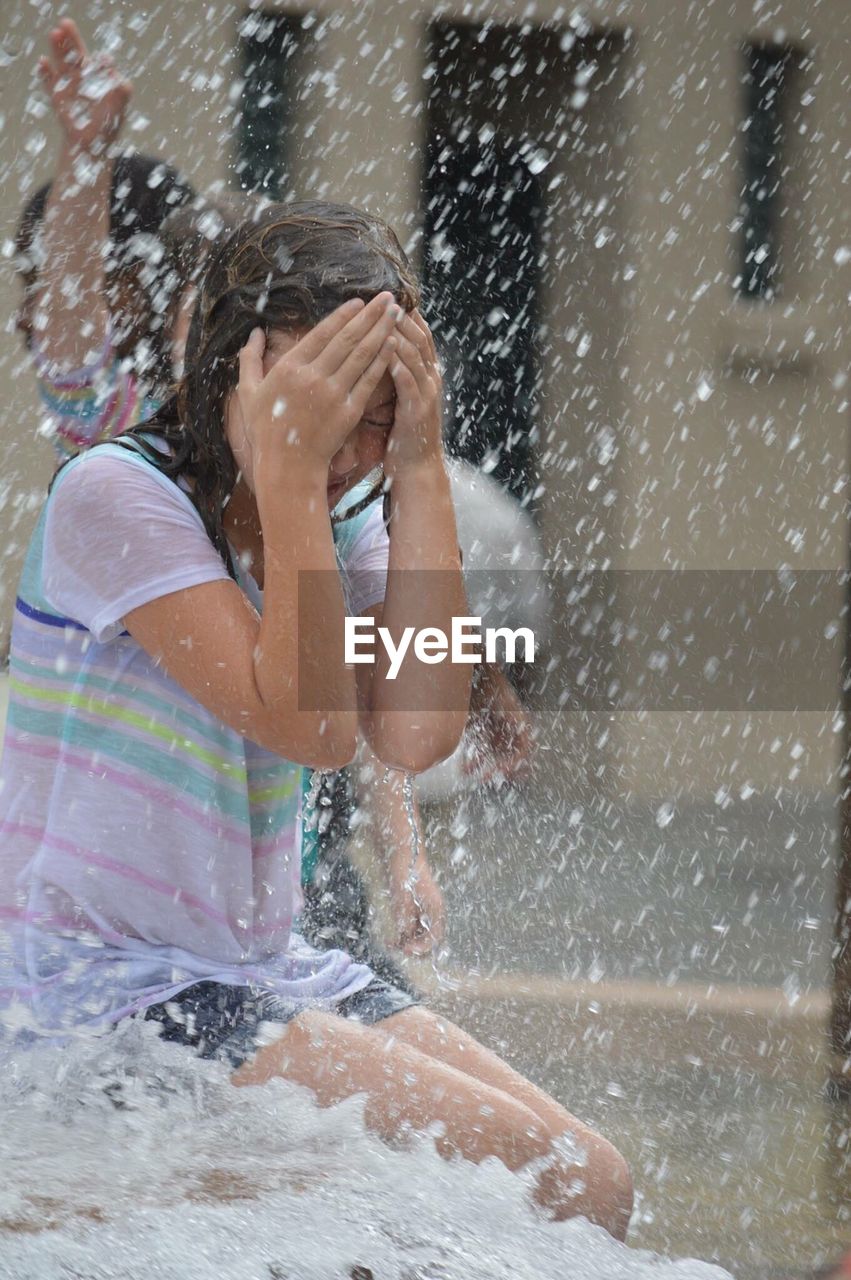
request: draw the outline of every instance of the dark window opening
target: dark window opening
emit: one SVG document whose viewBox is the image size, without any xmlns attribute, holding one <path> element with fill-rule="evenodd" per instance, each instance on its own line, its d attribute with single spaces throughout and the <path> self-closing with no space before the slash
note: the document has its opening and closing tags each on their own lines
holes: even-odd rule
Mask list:
<svg viewBox="0 0 851 1280">
<path fill-rule="evenodd" d="M 234 168 L 240 190 L 260 193 L 272 199 L 281 199 L 289 185 L 286 126 L 293 94 L 295 62 L 303 38 L 301 18 L 288 15 L 273 15 L 260 12 L 246 15 L 240 25 L 243 83 L 238 131 L 238 153 Z"/>
<path fill-rule="evenodd" d="M 792 80 L 798 60 L 792 48 L 771 45 L 748 45 L 745 49 L 745 71 L 744 184 L 742 192 L 741 273 L 738 282 L 739 292 L 746 297 L 770 300 L 777 294 L 780 282 L 780 229 L 783 173 L 786 155 L 786 136 Z"/>
<path fill-rule="evenodd" d="M 429 106 L 429 128 L 425 172 L 425 247 L 423 273 L 424 295 L 445 367 L 448 397 L 446 437 L 448 452 L 485 468 L 528 508 L 535 510 L 536 395 L 539 373 L 535 339 L 539 309 L 541 232 L 544 205 L 541 184 L 534 170 L 534 140 L 520 134 L 507 123 L 494 129 L 470 128 L 467 94 L 453 94 L 452 86 L 472 91 L 478 84 L 493 84 L 486 68 L 480 80 L 467 78 L 458 47 L 471 46 L 472 56 L 489 66 L 509 56 L 516 66 L 525 38 L 512 29 L 491 27 L 483 38 L 481 28 L 437 24 L 432 29 L 431 63 L 435 69 Z"/>
</svg>

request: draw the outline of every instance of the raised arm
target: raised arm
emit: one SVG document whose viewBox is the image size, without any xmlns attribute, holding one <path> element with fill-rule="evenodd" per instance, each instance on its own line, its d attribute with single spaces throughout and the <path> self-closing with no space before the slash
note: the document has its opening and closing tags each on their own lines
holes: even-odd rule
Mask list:
<svg viewBox="0 0 851 1280">
<path fill-rule="evenodd" d="M 396 416 L 387 447 L 384 468 L 391 484 L 390 544 L 387 589 L 380 620 L 398 644 L 405 628 L 436 628 L 450 637 L 453 617 L 467 614 L 452 494 L 444 460 L 441 432 L 442 385 L 434 343 L 425 321 L 416 311 L 399 326 L 397 357 L 391 367 L 397 394 Z M 411 648 L 394 681 L 387 679 L 390 664 L 385 647 L 378 645 L 375 664 L 358 667 L 363 731 L 374 754 L 388 766 L 418 773 L 452 754 L 463 732 L 468 713 L 472 666 L 445 661 L 432 666 L 418 662 Z"/>
<path fill-rule="evenodd" d="M 109 313 L 105 297 L 105 253 L 108 239 L 112 174 L 111 145 L 120 133 L 132 86 L 118 75 L 108 56 L 90 57 L 74 21 L 63 18 L 50 33 L 50 56 L 40 59 L 39 71 L 61 131 L 60 153 L 41 231 L 41 259 L 38 265 L 38 319 L 35 336 L 38 350 L 57 372 L 77 369 L 97 359 L 103 351 L 109 328 Z"/>
<path fill-rule="evenodd" d="M 234 582 L 214 582 L 157 598 L 125 615 L 127 630 L 186 691 L 226 724 L 287 759 L 320 768 L 337 768 L 351 761 L 355 748 L 357 721 L 354 674 L 344 663 L 344 604 L 327 503 L 328 462 L 357 423 L 390 358 L 397 309 L 390 294 L 380 294 L 365 307 L 359 300 L 344 304 L 263 373 L 264 333 L 257 328 L 240 354 L 239 387 L 230 402 L 228 437 L 256 501 L 262 531 L 264 570 L 263 614 L 261 619 Z M 318 707 L 301 704 L 299 684 L 321 693 Z M 312 573 L 300 591 L 299 574 Z"/>
</svg>

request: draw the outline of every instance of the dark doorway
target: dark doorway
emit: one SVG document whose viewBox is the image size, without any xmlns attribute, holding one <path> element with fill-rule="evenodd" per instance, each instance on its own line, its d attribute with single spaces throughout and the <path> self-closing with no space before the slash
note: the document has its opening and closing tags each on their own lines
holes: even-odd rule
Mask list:
<svg viewBox="0 0 851 1280">
<path fill-rule="evenodd" d="M 458 143 L 438 136 L 430 140 L 424 284 L 446 368 L 450 404 L 447 439 L 451 453 L 483 465 L 527 506 L 531 501 L 536 484 L 534 450 L 534 403 L 537 372 L 534 344 L 538 288 L 538 231 L 542 209 L 539 185 L 513 144 L 500 141 Z"/>
<path fill-rule="evenodd" d="M 540 180 L 534 171 L 536 147 L 506 98 L 503 112 L 494 111 L 495 127 L 479 127 L 475 116 L 489 105 L 477 90 L 493 84 L 493 70 L 510 60 L 513 66 L 532 37 L 512 28 L 481 28 L 438 23 L 432 27 L 430 64 L 433 70 L 424 188 L 425 220 L 424 286 L 426 302 L 445 363 L 449 395 L 447 441 L 450 452 L 489 470 L 524 505 L 534 509 L 537 480 L 535 457 L 538 368 L 535 337 L 539 310 L 541 234 L 544 204 Z"/>
<path fill-rule="evenodd" d="M 237 186 L 242 191 L 259 193 L 275 200 L 284 198 L 289 187 L 287 134 L 294 95 L 297 61 L 303 50 L 305 35 L 300 18 L 287 15 L 269 14 L 262 12 L 246 14 L 240 24 L 240 45 L 243 79 L 240 109 L 237 125 L 237 153 L 233 167 Z"/>
</svg>

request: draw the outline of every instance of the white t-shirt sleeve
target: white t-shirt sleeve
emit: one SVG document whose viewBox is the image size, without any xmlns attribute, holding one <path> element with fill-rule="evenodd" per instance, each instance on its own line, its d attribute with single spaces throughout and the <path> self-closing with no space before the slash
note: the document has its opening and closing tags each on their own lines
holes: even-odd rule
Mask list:
<svg viewBox="0 0 851 1280">
<path fill-rule="evenodd" d="M 379 500 L 374 503 L 344 560 L 342 577 L 347 610 L 350 616 L 355 616 L 382 603 L 385 597 L 389 556 L 389 538 L 383 520 L 383 503 Z"/>
<path fill-rule="evenodd" d="M 125 614 L 163 595 L 230 576 L 187 495 L 155 469 L 128 453 L 127 458 L 95 453 L 83 456 L 64 476 L 61 472 L 50 500 L 45 531 L 42 584 L 45 599 L 62 615 L 84 625 L 101 644 L 121 633 Z"/>
</svg>

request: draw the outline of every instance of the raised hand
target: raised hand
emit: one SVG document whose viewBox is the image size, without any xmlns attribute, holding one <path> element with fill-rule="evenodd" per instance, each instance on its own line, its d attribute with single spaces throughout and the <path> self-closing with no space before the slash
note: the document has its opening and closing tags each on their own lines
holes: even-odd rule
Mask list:
<svg viewBox="0 0 851 1280">
<path fill-rule="evenodd" d="M 101 156 L 120 133 L 132 91 L 132 85 L 118 73 L 111 58 L 105 54 L 89 55 L 76 24 L 71 19 L 63 18 L 49 34 L 50 56 L 39 58 L 38 71 L 68 145 L 75 151 Z"/>
<path fill-rule="evenodd" d="M 249 457 L 239 459 L 251 487 L 263 458 L 296 457 L 326 472 L 333 457 L 362 418 L 367 404 L 388 366 L 396 346 L 395 331 L 401 312 L 390 292 L 377 295 L 367 305 L 356 299 L 344 303 L 298 341 L 291 341 L 266 374 L 262 366 L 266 339 L 261 329 L 254 330 L 240 354 L 239 381 L 235 396 L 236 449 Z M 229 433 L 233 424 L 229 414 Z M 270 343 L 279 337 L 273 333 Z"/>
<path fill-rule="evenodd" d="M 386 474 L 391 477 L 404 468 L 441 460 L 443 456 L 442 439 L 442 377 L 433 337 L 422 315 L 416 310 L 404 317 L 399 327 L 397 358 L 389 365 L 397 395 L 395 421 L 388 440 L 384 466 Z"/>
</svg>

